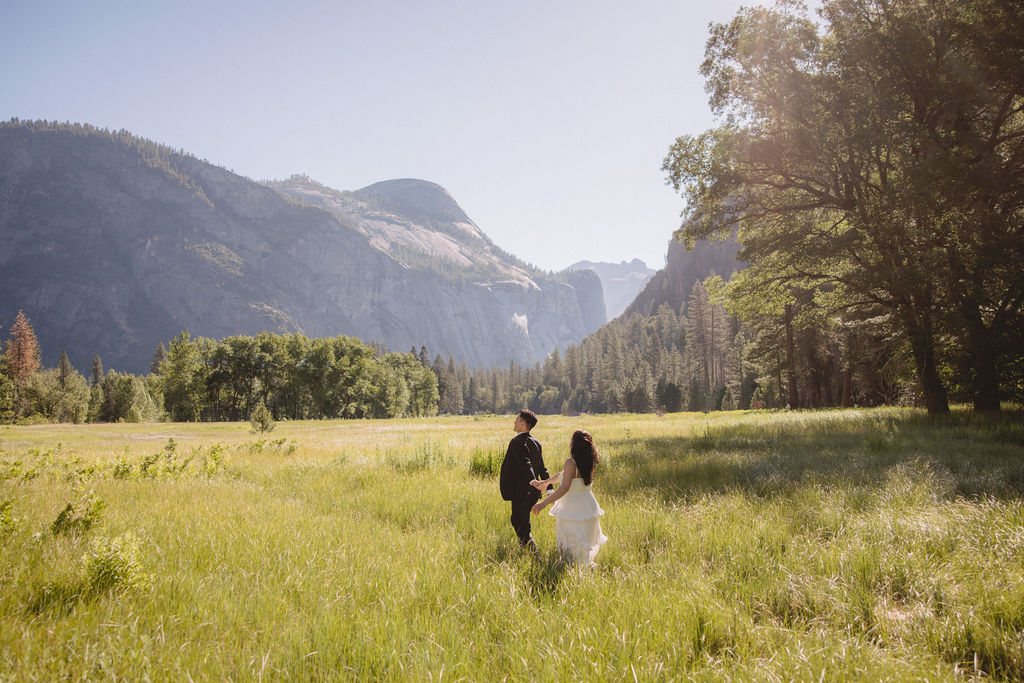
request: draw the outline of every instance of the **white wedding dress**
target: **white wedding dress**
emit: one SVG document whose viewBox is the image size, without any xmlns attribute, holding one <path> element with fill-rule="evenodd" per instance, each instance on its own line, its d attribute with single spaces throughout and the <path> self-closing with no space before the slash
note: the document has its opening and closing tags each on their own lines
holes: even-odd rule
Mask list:
<svg viewBox="0 0 1024 683">
<path fill-rule="evenodd" d="M 572 561 L 589 566 L 595 566 L 594 559 L 600 548 L 608 539 L 602 532 L 599 519 L 604 513 L 593 494 L 591 485 L 585 485 L 582 477 L 576 477 L 571 481 L 569 489 L 563 496 L 552 504 L 549 514 L 556 518 L 556 542 L 559 549 Z"/>
</svg>

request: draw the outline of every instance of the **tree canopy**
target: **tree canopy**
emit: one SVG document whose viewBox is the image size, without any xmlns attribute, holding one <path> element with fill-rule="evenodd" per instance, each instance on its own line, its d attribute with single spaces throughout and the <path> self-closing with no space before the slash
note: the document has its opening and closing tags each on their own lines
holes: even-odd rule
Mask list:
<svg viewBox="0 0 1024 683">
<path fill-rule="evenodd" d="M 722 124 L 702 134 L 677 138 L 663 165 L 670 181 L 688 199 L 688 219 L 677 235 L 685 240 L 738 234 L 742 259 L 758 265 L 746 275 L 746 288 L 770 305 L 791 305 L 802 290 L 831 315 L 886 318 L 908 340 L 927 409 L 933 413 L 948 411 L 947 389 L 939 361 L 961 362 L 970 372 L 976 409 L 999 409 L 1000 383 L 1013 380 L 998 367 L 1014 365 L 1022 347 L 1021 307 L 1024 283 L 1024 7 L 999 0 L 827 0 L 821 8 L 821 24 L 814 22 L 800 3 L 780 2 L 775 7 L 743 9 L 729 22 L 712 26 L 702 67 L 712 108 Z"/>
</svg>

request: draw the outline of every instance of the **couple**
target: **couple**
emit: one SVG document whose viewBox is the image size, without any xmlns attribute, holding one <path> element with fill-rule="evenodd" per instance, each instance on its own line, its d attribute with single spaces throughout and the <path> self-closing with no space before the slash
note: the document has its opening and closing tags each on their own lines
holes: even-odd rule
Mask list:
<svg viewBox="0 0 1024 683">
<path fill-rule="evenodd" d="M 538 514 L 546 505 L 553 504 L 549 514 L 556 517 L 556 539 L 558 548 L 567 560 L 595 567 L 594 558 L 607 539 L 601 531 L 599 517 L 604 514 L 592 492 L 591 486 L 593 470 L 599 461 L 599 454 L 589 433 L 579 430 L 573 433 L 570 444 L 570 456 L 565 462 L 562 472 L 549 478 L 543 461 L 541 444 L 529 433 L 537 423 L 537 416 L 531 411 L 522 409 L 516 417 L 513 428 L 517 435 L 510 442 L 501 468 L 500 487 L 502 498 L 511 502 L 511 522 L 522 546 L 537 550 L 532 538 L 530 514 Z M 541 491 L 554 487 L 557 482 L 559 488 L 541 502 Z"/>
</svg>

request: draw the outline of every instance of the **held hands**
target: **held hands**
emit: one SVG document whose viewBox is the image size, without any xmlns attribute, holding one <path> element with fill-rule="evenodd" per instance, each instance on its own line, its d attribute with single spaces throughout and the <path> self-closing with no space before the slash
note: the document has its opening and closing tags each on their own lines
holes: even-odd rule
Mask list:
<svg viewBox="0 0 1024 683">
<path fill-rule="evenodd" d="M 529 485 L 543 492 L 549 486 L 545 482 L 535 479 L 529 482 Z M 529 510 L 532 514 L 539 515 L 544 508 L 544 501 L 539 501 L 533 506 Z"/>
</svg>

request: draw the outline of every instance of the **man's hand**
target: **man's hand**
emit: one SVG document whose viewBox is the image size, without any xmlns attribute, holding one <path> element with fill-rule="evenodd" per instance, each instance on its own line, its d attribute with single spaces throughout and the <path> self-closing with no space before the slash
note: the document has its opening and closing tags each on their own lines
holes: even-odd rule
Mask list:
<svg viewBox="0 0 1024 683">
<path fill-rule="evenodd" d="M 530 485 L 539 490 L 539 491 L 543 491 L 546 487 L 540 480 L 535 479 L 530 482 Z"/>
</svg>

